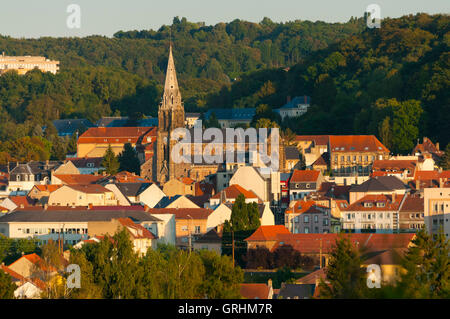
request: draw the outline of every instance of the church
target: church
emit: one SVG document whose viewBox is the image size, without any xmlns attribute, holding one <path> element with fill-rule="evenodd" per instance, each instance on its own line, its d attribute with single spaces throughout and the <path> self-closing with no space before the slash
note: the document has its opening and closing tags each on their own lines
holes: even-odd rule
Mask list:
<svg viewBox="0 0 450 319">
<path fill-rule="evenodd" d="M 175 163 L 171 158 L 171 153 L 178 141 L 170 138 L 172 133 L 176 128 L 186 128 L 185 112 L 178 83 L 172 49 L 170 45 L 164 89 L 162 99 L 158 111 L 158 125 L 155 142 L 145 146 L 145 150 L 139 150 L 146 156 L 141 159 L 141 176 L 159 183 L 163 185 L 170 180 L 186 177 L 199 181 L 212 174 L 225 169 L 227 165 L 224 163 Z M 207 142 L 203 140 L 201 150 L 206 146 Z M 279 162 L 283 166 L 283 159 Z M 192 149 L 196 148 L 193 144 Z"/>
</svg>

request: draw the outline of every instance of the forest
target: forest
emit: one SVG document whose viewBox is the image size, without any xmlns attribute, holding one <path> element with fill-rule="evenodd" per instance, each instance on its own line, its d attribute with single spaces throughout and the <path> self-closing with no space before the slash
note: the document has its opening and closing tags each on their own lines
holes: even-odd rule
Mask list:
<svg viewBox="0 0 450 319">
<path fill-rule="evenodd" d="M 419 137 L 426 136 L 445 147 L 450 136 L 449 69 L 449 17 L 445 15 L 416 14 L 394 19 L 384 19 L 380 29 L 367 29 L 363 18 L 351 18 L 347 23 L 333 23 L 302 21 L 274 23 L 268 17 L 257 23 L 236 20 L 211 26 L 175 17 L 171 26 L 162 26 L 159 30 L 119 31 L 111 38 L 106 37 L 17 39 L 0 35 L 0 49 L 8 55 L 39 55 L 60 61 L 60 72 L 55 75 L 32 71 L 21 77 L 12 71 L 0 77 L 0 160 L 8 157 L 26 160 L 28 156 L 15 156 L 10 143 L 22 144 L 19 139 L 34 141 L 46 152 L 36 151 L 32 155 L 38 159 L 43 152 L 46 157 L 59 158 L 69 147 L 71 142 L 58 140 L 54 135 L 43 131 L 41 127 L 51 127 L 51 121 L 60 118 L 87 118 L 94 122 L 102 116 L 123 115 L 139 118 L 145 115 L 156 116 L 158 105 L 161 97 L 169 43 L 173 42 L 176 67 L 186 112 L 203 111 L 212 108 L 256 107 L 258 117 L 274 120 L 284 129 L 289 128 L 297 134 L 374 134 L 394 152 L 405 153 L 410 151 Z M 288 96 L 311 95 L 312 104 L 306 116 L 282 122 L 271 111 L 283 105 Z"/>
</svg>

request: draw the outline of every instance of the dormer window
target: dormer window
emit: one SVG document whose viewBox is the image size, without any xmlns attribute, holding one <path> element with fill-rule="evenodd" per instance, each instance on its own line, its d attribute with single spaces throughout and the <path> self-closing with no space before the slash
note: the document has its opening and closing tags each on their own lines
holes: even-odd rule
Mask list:
<svg viewBox="0 0 450 319">
<path fill-rule="evenodd" d="M 377 202 L 377 207 L 385 207 L 385 202 Z"/>
<path fill-rule="evenodd" d="M 372 202 L 365 202 L 364 205 L 364 207 L 372 207 L 373 206 Z"/>
</svg>

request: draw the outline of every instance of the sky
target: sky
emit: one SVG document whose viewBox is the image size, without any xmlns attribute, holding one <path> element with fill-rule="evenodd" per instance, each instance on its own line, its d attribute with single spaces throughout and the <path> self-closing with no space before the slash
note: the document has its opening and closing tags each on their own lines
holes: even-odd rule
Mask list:
<svg viewBox="0 0 450 319">
<path fill-rule="evenodd" d="M 229 22 L 235 19 L 239 19 L 254 22 L 260 22 L 264 17 L 268 17 L 275 22 L 284 22 L 298 19 L 302 20 L 334 22 L 346 22 L 352 16 L 358 17 L 362 16 L 367 6 L 373 3 L 378 4 L 381 10 L 381 18 L 390 17 L 397 17 L 407 14 L 414 14 L 418 12 L 435 13 L 450 13 L 450 0 L 444 0 L 291 0 L 15 0 L 6 2 L 1 5 L 0 34 L 20 38 L 36 38 L 44 36 L 68 37 L 94 35 L 102 35 L 110 37 L 118 31 L 158 29 L 163 25 L 171 25 L 174 16 L 185 17 L 192 22 L 204 22 L 208 25 L 213 25 L 219 22 Z M 67 13 L 67 7 L 71 4 L 77 4 L 80 9 L 80 28 L 68 28 L 67 19 L 72 13 Z"/>
</svg>

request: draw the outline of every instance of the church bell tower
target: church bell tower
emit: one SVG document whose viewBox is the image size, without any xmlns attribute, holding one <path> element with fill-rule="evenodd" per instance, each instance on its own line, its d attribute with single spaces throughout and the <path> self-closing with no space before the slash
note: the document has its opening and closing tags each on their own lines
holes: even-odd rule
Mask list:
<svg viewBox="0 0 450 319">
<path fill-rule="evenodd" d="M 185 165 L 181 164 L 175 164 L 171 159 L 170 155 L 173 147 L 177 142 L 170 139 L 172 131 L 181 127 L 185 127 L 185 114 L 177 79 L 174 61 L 172 51 L 172 46 L 170 46 L 168 62 L 163 97 L 158 112 L 158 131 L 157 135 L 156 164 L 156 180 L 162 184 L 166 182 L 170 179 L 179 177 L 184 175 L 185 171 Z"/>
</svg>

